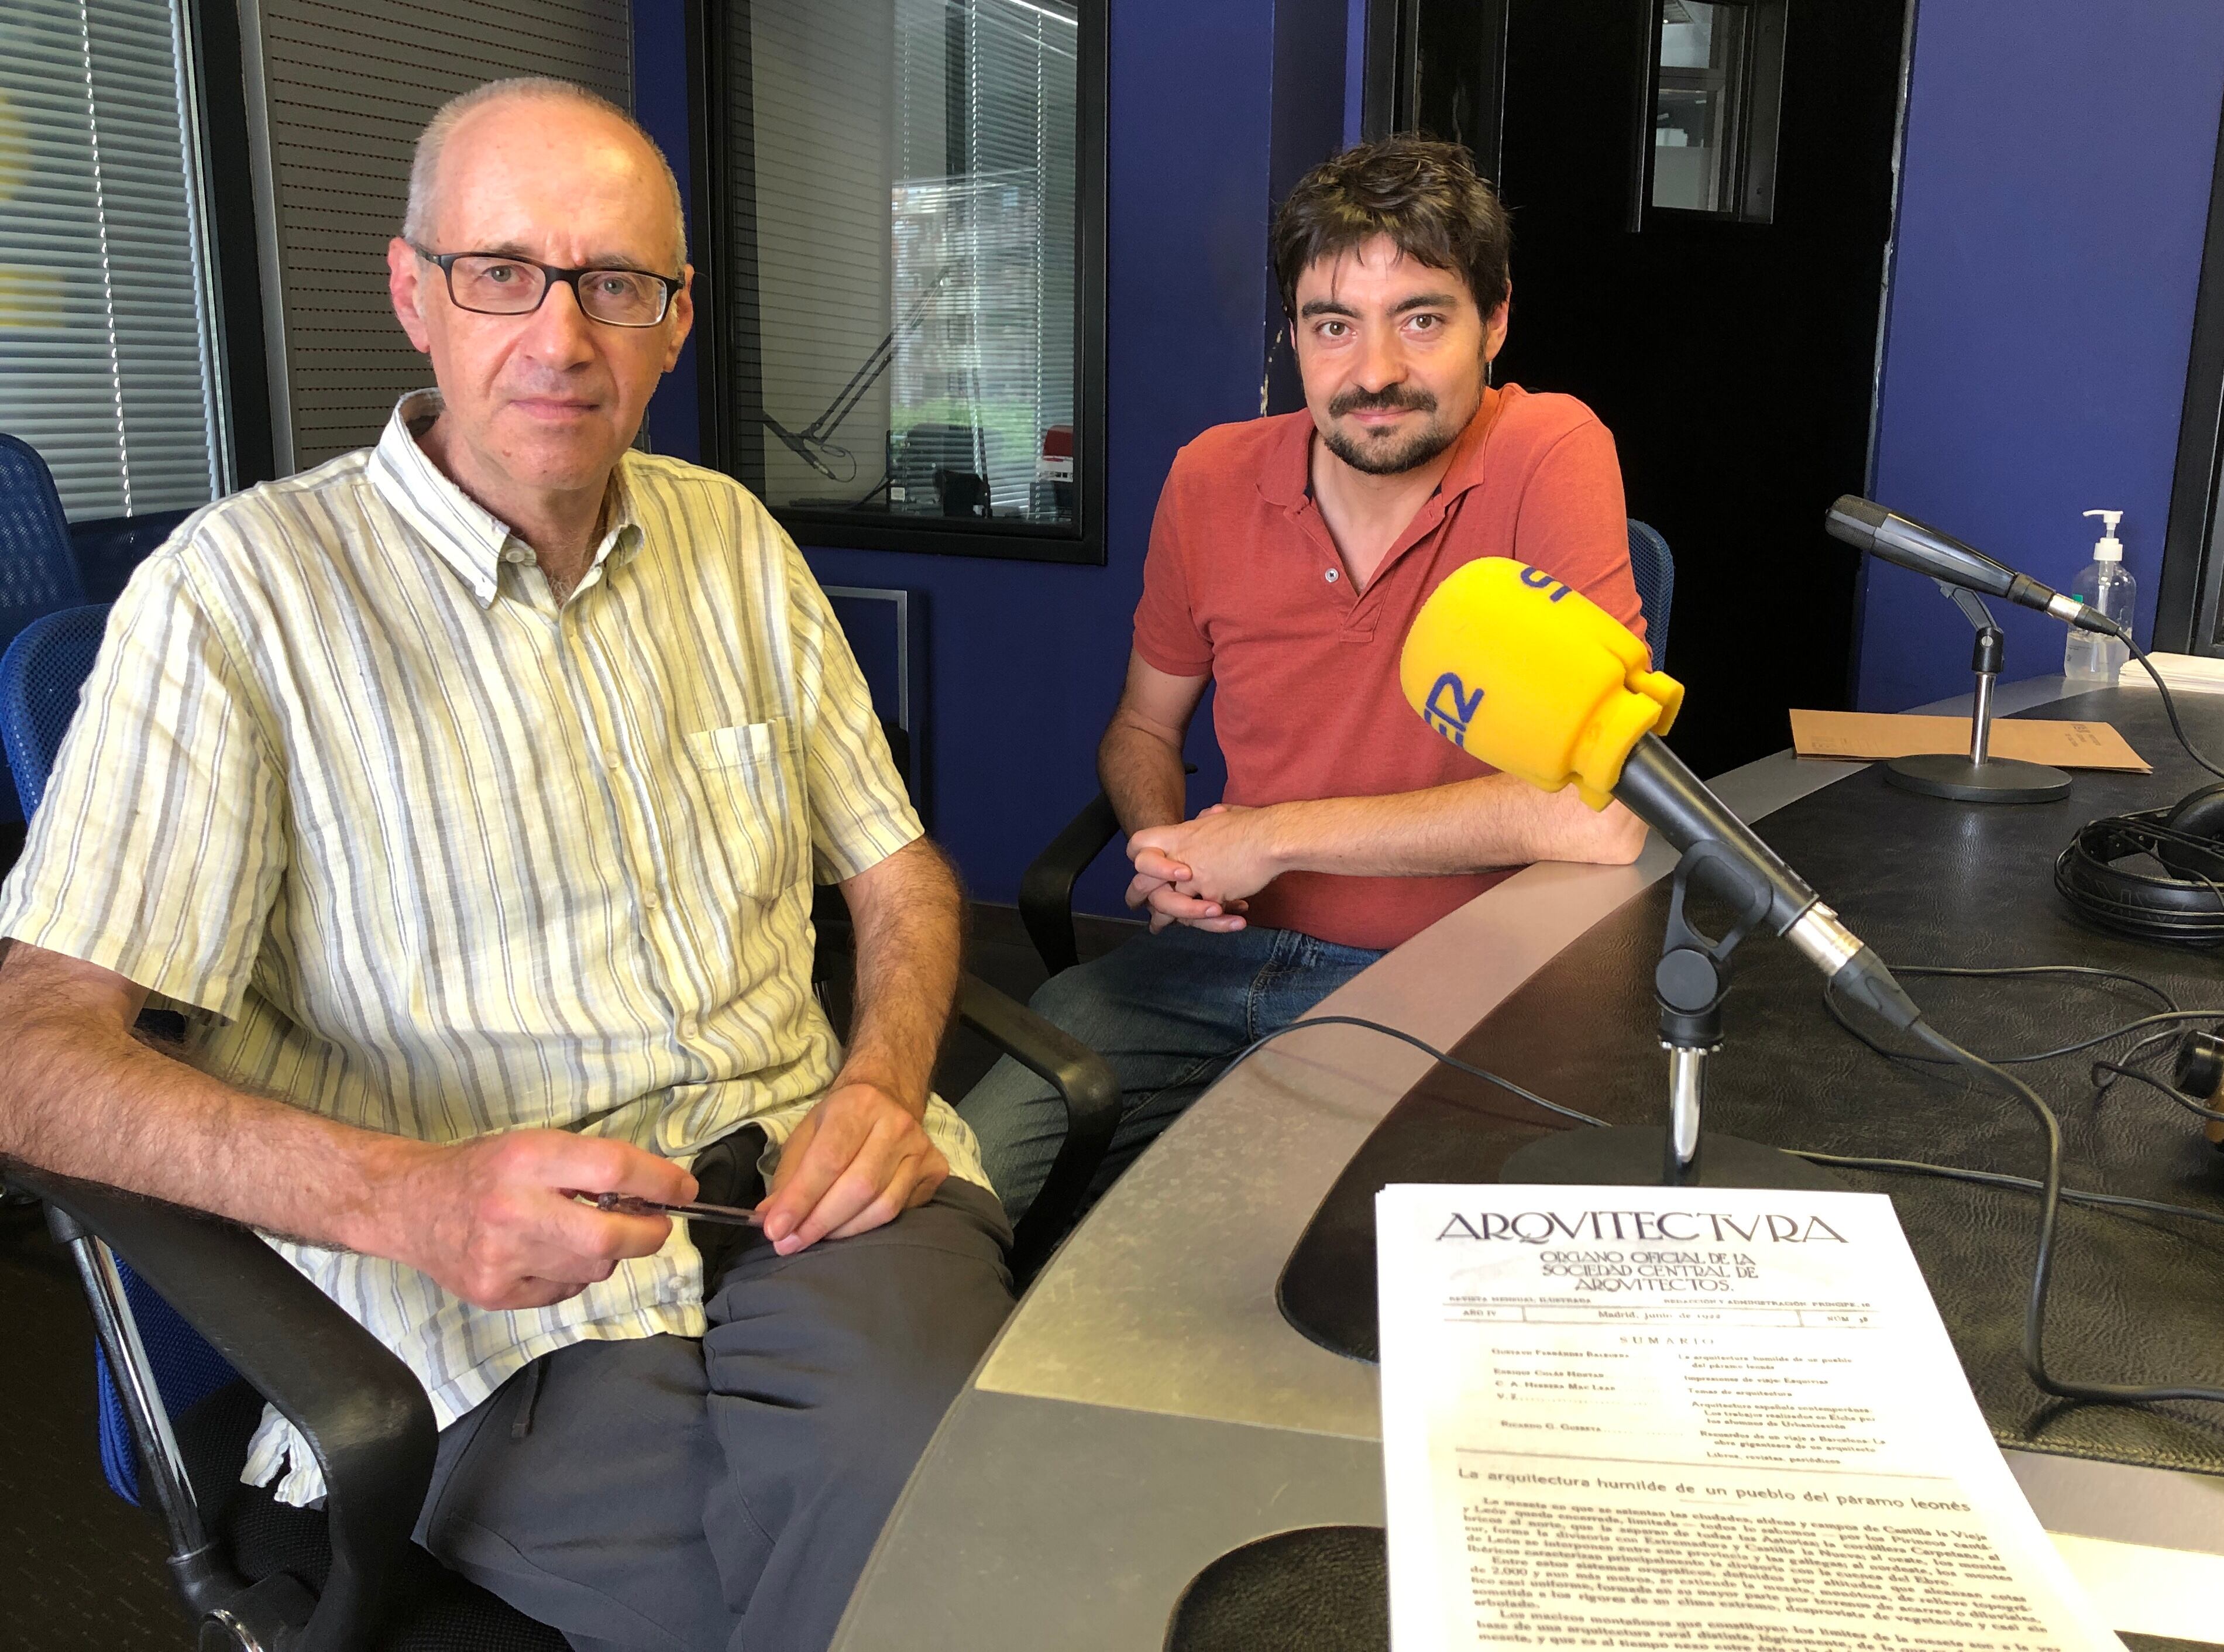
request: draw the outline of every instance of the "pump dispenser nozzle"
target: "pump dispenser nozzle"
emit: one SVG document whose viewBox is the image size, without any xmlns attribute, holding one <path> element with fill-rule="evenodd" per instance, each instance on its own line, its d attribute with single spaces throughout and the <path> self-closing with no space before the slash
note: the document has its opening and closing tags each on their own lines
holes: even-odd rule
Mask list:
<svg viewBox="0 0 2224 1652">
<path fill-rule="evenodd" d="M 2088 518 L 2097 516 L 2104 521 L 2104 535 L 2094 544 L 2094 555 L 2095 560 L 2104 561 L 2121 561 L 2123 554 L 2122 543 L 2117 536 L 2117 527 L 2125 513 L 2120 510 L 2095 510 L 2082 513 Z"/>
</svg>

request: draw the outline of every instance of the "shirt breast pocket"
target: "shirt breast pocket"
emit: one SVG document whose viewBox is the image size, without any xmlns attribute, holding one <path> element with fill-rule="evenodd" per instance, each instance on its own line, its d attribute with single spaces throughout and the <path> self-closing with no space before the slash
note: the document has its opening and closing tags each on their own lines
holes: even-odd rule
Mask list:
<svg viewBox="0 0 2224 1652">
<path fill-rule="evenodd" d="M 808 876 L 809 838 L 807 812 L 785 719 L 771 721 L 690 732 L 684 737 L 700 782 L 712 832 L 741 893 L 764 902 L 775 899 Z"/>
</svg>

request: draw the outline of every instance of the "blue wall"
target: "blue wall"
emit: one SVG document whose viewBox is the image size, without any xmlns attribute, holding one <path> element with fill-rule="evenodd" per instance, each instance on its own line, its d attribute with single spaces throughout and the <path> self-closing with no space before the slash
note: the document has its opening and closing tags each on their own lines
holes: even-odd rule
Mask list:
<svg viewBox="0 0 2224 1652">
<path fill-rule="evenodd" d="M 1271 176 L 1286 170 L 1291 146 L 1332 150 L 1342 130 L 1346 0 L 1283 0 L 1279 60 L 1276 3 L 1120 0 L 1110 8 L 1108 309 L 1109 566 L 1091 568 L 806 546 L 823 583 L 908 587 L 926 594 L 934 829 L 980 899 L 1011 901 L 1026 864 L 1095 792 L 1094 748 L 1120 688 L 1156 495 L 1177 449 L 1207 426 L 1257 414 L 1263 339 L 1273 302 L 1265 263 Z M 638 109 L 684 173 L 686 144 L 682 16 L 679 0 L 635 0 Z M 651 438 L 660 452 L 694 452 L 693 389 L 674 375 L 651 408 Z M 1207 711 L 1190 735 L 1193 806 L 1217 796 L 1223 779 Z M 1116 850 L 1102 858 L 1080 894 L 1084 908 L 1118 912 L 1126 864 Z M 1274 118 L 1277 78 L 1328 104 L 1318 120 Z M 1325 24 L 1291 37 L 1293 14 Z"/>
<path fill-rule="evenodd" d="M 683 0 L 634 0 L 636 114 L 671 160 L 689 224 L 693 225 L 687 87 L 689 83 Z M 692 461 L 700 459 L 698 364 L 692 338 L 683 347 L 680 358 L 654 394 L 646 419 L 652 451 Z"/>
<path fill-rule="evenodd" d="M 2126 563 L 2139 579 L 2140 635 L 2149 635 L 2164 534 L 2224 80 L 2224 7 L 2168 0 L 1918 1 L 1873 485 L 1873 497 L 2060 587 L 2088 560 L 2095 529 L 2084 509 L 2123 509 Z M 1968 689 L 1968 624 L 1918 575 L 1869 563 L 1864 594 L 1857 704 L 1894 711 Z M 2008 634 L 2006 674 L 2012 680 L 2060 671 L 2063 631 L 2043 617 L 1995 604 Z"/>
</svg>

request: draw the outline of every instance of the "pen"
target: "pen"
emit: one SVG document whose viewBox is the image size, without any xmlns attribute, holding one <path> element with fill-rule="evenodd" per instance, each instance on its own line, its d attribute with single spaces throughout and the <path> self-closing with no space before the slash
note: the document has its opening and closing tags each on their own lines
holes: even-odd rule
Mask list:
<svg viewBox="0 0 2224 1652">
<path fill-rule="evenodd" d="M 668 1204 L 616 1193 L 605 1193 L 594 1196 L 595 1207 L 602 1211 L 630 1215 L 665 1214 L 716 1223 L 761 1228 L 763 1219 L 755 1210 L 707 1203 Z"/>
</svg>

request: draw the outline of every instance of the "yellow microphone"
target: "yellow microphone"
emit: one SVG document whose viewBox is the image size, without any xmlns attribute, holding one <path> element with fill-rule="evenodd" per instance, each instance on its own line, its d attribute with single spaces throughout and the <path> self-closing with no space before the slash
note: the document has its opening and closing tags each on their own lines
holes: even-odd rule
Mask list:
<svg viewBox="0 0 2224 1652">
<path fill-rule="evenodd" d="M 1594 810 L 1618 799 L 1682 852 L 1709 844 L 1709 858 L 1735 862 L 1746 888 L 1766 897 L 1766 922 L 1848 993 L 1904 1029 L 1921 1016 L 1870 948 L 1657 737 L 1670 727 L 1684 699 L 1681 683 L 1653 669 L 1645 643 L 1598 606 L 1550 573 L 1505 558 L 1470 561 L 1446 579 L 1424 604 L 1407 636 L 1400 660 L 1401 687 L 1409 702 L 1431 726 L 1484 763 L 1549 791 L 1573 783 Z"/>
<path fill-rule="evenodd" d="M 1667 732 L 1683 700 L 1684 688 L 1676 680 L 1652 668 L 1646 645 L 1599 606 L 1553 575 L 1502 557 L 1471 560 L 1448 577 L 1425 603 L 1410 631 L 1401 657 L 1401 687 L 1410 704 L 1437 731 L 1491 765 L 1551 792 L 1572 782 L 1595 811 L 1608 802 L 1629 751 L 1645 734 Z"/>
</svg>

